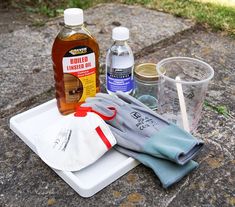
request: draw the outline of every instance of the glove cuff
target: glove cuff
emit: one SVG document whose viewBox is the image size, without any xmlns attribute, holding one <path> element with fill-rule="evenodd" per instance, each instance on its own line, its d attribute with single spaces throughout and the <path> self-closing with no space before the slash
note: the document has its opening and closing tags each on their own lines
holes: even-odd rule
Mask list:
<svg viewBox="0 0 235 207">
<path fill-rule="evenodd" d="M 155 134 L 145 143 L 144 148 L 145 153 L 151 154 L 151 155 L 162 158 L 170 160 L 178 164 L 183 165 L 193 158 L 200 150 L 201 149 L 203 145 L 203 141 L 199 140 L 194 137 L 189 133 L 184 130 L 173 124 L 168 124 L 170 125 L 166 127 L 157 133 Z"/>
<path fill-rule="evenodd" d="M 198 163 L 194 161 L 190 161 L 186 164 L 182 166 L 175 163 L 173 163 L 163 159 L 157 158 L 152 157 L 145 154 L 140 154 L 135 158 L 146 166 L 150 167 L 158 177 L 160 180 L 164 188 L 167 188 L 181 180 L 184 177 L 193 170 L 197 168 L 198 167 Z"/>
<path fill-rule="evenodd" d="M 145 154 L 126 149 L 122 147 L 115 145 L 115 149 L 122 153 L 132 157 L 134 158 L 146 166 L 152 169 L 157 176 L 160 180 L 164 188 L 167 188 L 179 181 L 198 166 L 198 163 L 194 162 L 195 161 L 190 161 L 186 164 L 182 166 L 172 162 Z"/>
</svg>

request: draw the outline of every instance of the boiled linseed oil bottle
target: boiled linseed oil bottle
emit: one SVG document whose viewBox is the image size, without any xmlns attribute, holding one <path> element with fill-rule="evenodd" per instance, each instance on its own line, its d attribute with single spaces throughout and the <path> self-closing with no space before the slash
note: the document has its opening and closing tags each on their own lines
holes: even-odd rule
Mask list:
<svg viewBox="0 0 235 207">
<path fill-rule="evenodd" d="M 75 111 L 76 107 L 85 101 L 86 98 L 94 96 L 99 90 L 99 47 L 95 39 L 85 27 L 83 23 L 83 10 L 76 8 L 71 8 L 64 11 L 64 26 L 55 39 L 52 49 L 52 57 L 54 73 L 55 84 L 57 104 L 59 110 L 61 114 L 65 115 Z"/>
</svg>

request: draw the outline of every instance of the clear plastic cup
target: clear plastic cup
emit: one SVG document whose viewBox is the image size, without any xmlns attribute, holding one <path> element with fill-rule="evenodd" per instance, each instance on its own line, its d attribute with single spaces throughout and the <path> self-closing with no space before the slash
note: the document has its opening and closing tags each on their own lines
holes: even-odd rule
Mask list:
<svg viewBox="0 0 235 207">
<path fill-rule="evenodd" d="M 208 64 L 200 60 L 192 58 L 186 57 L 172 57 L 161 60 L 157 65 L 157 71 L 160 76 L 160 81 L 158 93 L 158 111 L 163 117 L 172 122 L 184 128 L 185 128 L 183 124 L 184 118 L 182 115 L 182 101 L 179 97 L 179 91 L 177 85 L 182 87 L 183 93 L 182 93 L 186 109 L 187 118 L 189 126 L 189 130 L 192 132 L 196 129 L 200 118 L 203 105 L 209 82 L 214 76 L 214 71 L 212 67 Z"/>
</svg>

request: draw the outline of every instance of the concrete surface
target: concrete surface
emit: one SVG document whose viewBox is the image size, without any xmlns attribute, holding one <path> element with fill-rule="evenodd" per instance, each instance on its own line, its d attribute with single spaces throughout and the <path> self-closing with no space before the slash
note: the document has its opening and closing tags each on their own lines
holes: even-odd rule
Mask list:
<svg viewBox="0 0 235 207">
<path fill-rule="evenodd" d="M 196 160 L 200 163 L 200 167 L 168 190 L 162 188 L 159 181 L 152 171 L 141 165 L 137 167 L 92 197 L 87 199 L 81 197 L 62 180 L 27 147 L 9 128 L 9 118 L 16 114 L 54 98 L 52 65 L 50 58 L 51 45 L 55 36 L 59 29 L 60 18 L 48 21 L 44 27 L 32 27 L 32 19 L 19 20 L 19 16 L 15 15 L 8 18 L 5 10 L 1 10 L 0 17 L 0 27 L 5 29 L 0 31 L 0 112 L 1 116 L 0 123 L 0 206 L 88 206 L 158 206 L 162 207 L 173 206 L 202 206 L 206 207 L 235 206 L 235 153 L 234 118 L 226 118 L 209 108 L 204 108 L 202 118 L 195 135 L 203 139 L 206 145 Z M 130 6 L 115 4 L 105 4 L 85 11 L 85 19 L 91 32 L 96 36 L 101 48 L 101 64 L 104 63 L 105 52 L 111 43 L 111 29 L 117 25 L 122 25 L 130 28 L 131 36 L 130 44 L 136 56 L 136 63 L 151 62 L 155 63 L 163 58 L 173 56 L 187 56 L 199 58 L 211 64 L 215 70 L 215 77 L 209 86 L 207 100 L 214 105 L 224 105 L 230 109 L 232 115 L 234 116 L 235 88 L 235 58 L 235 44 L 233 39 L 220 33 L 213 33 L 195 25 L 190 21 L 174 17 L 170 15 L 136 6 Z M 4 18 L 18 23 L 15 27 L 9 26 Z"/>
</svg>

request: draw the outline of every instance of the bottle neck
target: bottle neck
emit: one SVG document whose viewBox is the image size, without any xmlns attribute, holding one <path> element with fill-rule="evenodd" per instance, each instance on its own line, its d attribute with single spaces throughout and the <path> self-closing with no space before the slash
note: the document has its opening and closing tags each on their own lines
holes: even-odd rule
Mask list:
<svg viewBox="0 0 235 207">
<path fill-rule="evenodd" d="M 127 45 L 127 40 L 114 40 L 114 44 L 117 45 L 121 45 L 119 46 L 126 45 Z"/>
<path fill-rule="evenodd" d="M 65 23 L 64 27 L 68 29 L 76 30 L 81 28 L 84 27 L 84 24 L 76 25 L 66 25 Z"/>
<path fill-rule="evenodd" d="M 85 34 L 91 37 L 92 38 L 93 38 L 91 34 L 87 29 L 84 24 L 79 25 L 75 25 L 71 26 L 72 25 L 67 25 L 65 24 L 58 35 L 59 38 L 61 39 L 65 39 L 72 35 L 79 33 Z"/>
</svg>

